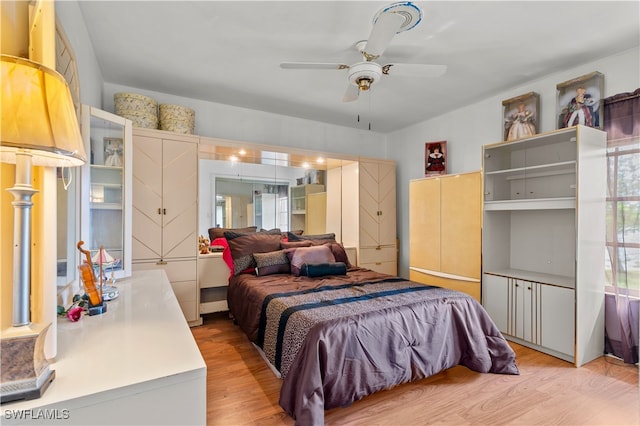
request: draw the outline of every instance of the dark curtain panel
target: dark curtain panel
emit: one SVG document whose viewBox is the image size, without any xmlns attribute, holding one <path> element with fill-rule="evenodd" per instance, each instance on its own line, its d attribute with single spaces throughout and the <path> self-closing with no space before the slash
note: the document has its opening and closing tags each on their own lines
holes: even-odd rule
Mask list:
<svg viewBox="0 0 640 426">
<path fill-rule="evenodd" d="M 640 88 L 633 92 L 623 93 L 604 99 L 604 129 L 607 133 L 608 188 L 607 201 L 607 250 L 610 268 L 607 272 L 609 283 L 605 306 L 605 339 L 606 351 L 620 357 L 627 363 L 638 363 L 638 308 L 640 304 L 637 298 L 639 277 L 640 247 L 639 215 L 640 211 Z"/>
</svg>

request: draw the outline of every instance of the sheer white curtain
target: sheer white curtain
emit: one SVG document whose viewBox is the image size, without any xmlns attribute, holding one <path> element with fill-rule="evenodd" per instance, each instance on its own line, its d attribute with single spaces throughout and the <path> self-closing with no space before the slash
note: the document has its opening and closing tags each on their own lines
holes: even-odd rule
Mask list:
<svg viewBox="0 0 640 426">
<path fill-rule="evenodd" d="M 608 280 L 605 313 L 606 351 L 620 357 L 627 363 L 638 363 L 638 338 L 639 330 L 638 307 L 640 303 L 640 88 L 634 92 L 623 93 L 604 99 L 604 129 L 607 133 L 608 188 L 607 195 L 607 276 Z"/>
</svg>

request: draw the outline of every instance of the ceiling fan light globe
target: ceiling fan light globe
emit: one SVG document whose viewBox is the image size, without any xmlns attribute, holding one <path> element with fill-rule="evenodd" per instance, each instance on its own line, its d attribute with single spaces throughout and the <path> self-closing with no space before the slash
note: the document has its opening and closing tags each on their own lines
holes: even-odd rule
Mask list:
<svg viewBox="0 0 640 426">
<path fill-rule="evenodd" d="M 349 82 L 357 86 L 362 90 L 366 90 L 376 81 L 380 80 L 382 73 L 382 69 L 380 65 L 374 62 L 361 62 L 351 66 L 349 70 Z M 366 89 L 363 89 L 361 84 L 362 80 L 367 82 L 362 84 L 367 86 Z"/>
<path fill-rule="evenodd" d="M 367 78 L 362 78 L 358 80 L 357 81 L 358 86 L 361 91 L 365 91 L 369 90 L 371 85 L 373 82 L 371 79 Z"/>
</svg>

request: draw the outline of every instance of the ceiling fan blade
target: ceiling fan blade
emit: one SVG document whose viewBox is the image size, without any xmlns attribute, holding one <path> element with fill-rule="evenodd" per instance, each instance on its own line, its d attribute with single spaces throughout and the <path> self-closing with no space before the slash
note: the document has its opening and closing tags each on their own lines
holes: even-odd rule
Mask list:
<svg viewBox="0 0 640 426">
<path fill-rule="evenodd" d="M 398 63 L 394 64 L 387 64 L 382 67 L 383 74 L 388 75 L 416 76 L 421 77 L 439 77 L 446 73 L 447 69 L 447 65 L 417 64 Z"/>
<path fill-rule="evenodd" d="M 343 102 L 351 102 L 357 100 L 359 95 L 359 87 L 353 84 L 349 84 L 346 90 L 343 98 Z"/>
<path fill-rule="evenodd" d="M 284 62 L 280 64 L 280 68 L 287 69 L 329 69 L 329 70 L 333 69 L 340 70 L 349 68 L 349 66 L 345 64 L 331 63 L 326 63 L 304 62 Z"/>
<path fill-rule="evenodd" d="M 366 57 L 371 57 L 371 60 L 373 60 L 382 55 L 382 54 L 405 21 L 405 17 L 397 13 L 388 12 L 381 14 L 375 22 L 372 30 L 363 52 Z"/>
</svg>

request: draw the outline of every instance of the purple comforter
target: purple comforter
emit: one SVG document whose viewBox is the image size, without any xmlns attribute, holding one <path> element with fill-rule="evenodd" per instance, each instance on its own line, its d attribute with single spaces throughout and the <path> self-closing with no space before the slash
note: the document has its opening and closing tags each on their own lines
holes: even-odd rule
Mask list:
<svg viewBox="0 0 640 426">
<path fill-rule="evenodd" d="M 230 311 L 248 336 L 262 348 L 273 365 L 277 366 L 284 378 L 279 405 L 300 424 L 324 424 L 324 409 L 348 405 L 371 393 L 403 383 L 424 378 L 456 365 L 464 365 L 475 371 L 510 374 L 518 374 L 514 353 L 480 304 L 473 298 L 463 293 L 414 283 L 363 269 L 356 269 L 345 276 L 316 279 L 278 275 L 262 277 L 243 275 L 234 278 L 230 284 L 228 296 Z"/>
</svg>

